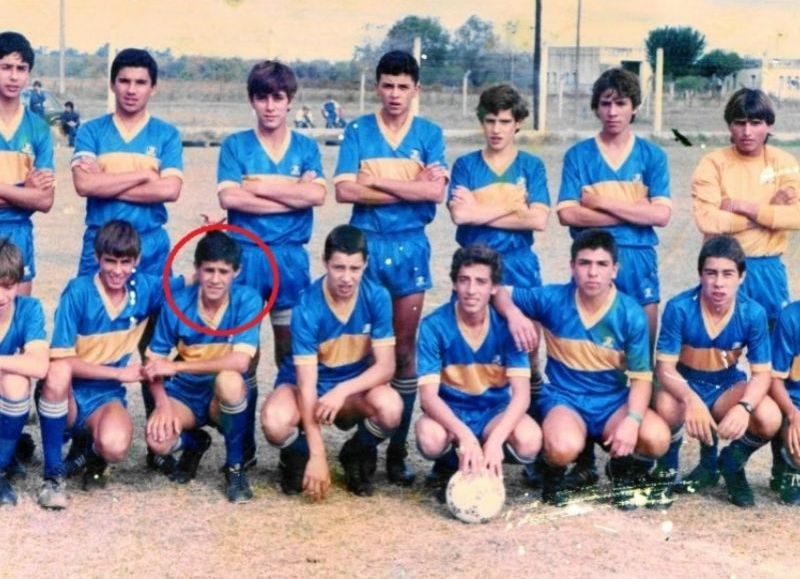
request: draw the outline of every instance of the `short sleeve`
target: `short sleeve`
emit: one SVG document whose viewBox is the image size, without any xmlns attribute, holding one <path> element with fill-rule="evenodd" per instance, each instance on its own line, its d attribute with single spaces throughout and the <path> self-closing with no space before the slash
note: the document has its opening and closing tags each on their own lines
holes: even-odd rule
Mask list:
<svg viewBox="0 0 800 579">
<path fill-rule="evenodd" d="M 160 159 L 160 172 L 161 176 L 181 176 L 183 171 L 182 144 L 178 130 L 168 124 L 168 129 Z"/>
<path fill-rule="evenodd" d="M 645 184 L 648 188 L 650 198 L 657 197 L 668 199 L 670 198 L 670 180 L 668 162 L 666 154 L 660 148 L 653 146 L 651 149 L 653 153 L 647 168 L 647 172 L 645 176 Z"/>
<path fill-rule="evenodd" d="M 360 165 L 360 149 L 358 139 L 358 133 L 357 129 L 359 120 L 355 120 L 348 124 L 345 129 L 343 140 L 340 147 L 334 178 L 335 181 L 348 180 L 355 181 Z"/>
<path fill-rule="evenodd" d="M 217 190 L 219 191 L 228 187 L 241 185 L 243 178 L 243 173 L 236 154 L 235 147 L 235 136 L 230 136 L 224 140 L 220 149 L 217 168 Z"/>
<path fill-rule="evenodd" d="M 529 205 L 536 203 L 550 207 L 550 198 L 545 167 L 542 161 L 534 156 L 526 169 L 527 199 Z"/>
<path fill-rule="evenodd" d="M 667 304 L 661 318 L 661 322 L 656 349 L 656 361 L 677 362 L 680 354 L 683 338 L 682 334 L 683 316 L 675 301 L 670 300 Z"/>
<path fill-rule="evenodd" d="M 83 307 L 72 284 L 68 284 L 61 296 L 55 314 L 53 336 L 51 344 L 51 358 L 58 358 L 76 356 L 76 346 L 78 335 L 79 317 Z"/>
<path fill-rule="evenodd" d="M 439 384 L 441 380 L 442 358 L 440 339 L 436 327 L 435 320 L 429 317 L 422 321 L 417 342 L 417 367 L 418 381 L 420 385 L 429 384 Z"/>
<path fill-rule="evenodd" d="M 23 339 L 25 345 L 38 341 L 46 341 L 45 320 L 41 302 L 37 299 L 32 298 L 27 300 L 27 304 L 23 329 Z"/>
</svg>

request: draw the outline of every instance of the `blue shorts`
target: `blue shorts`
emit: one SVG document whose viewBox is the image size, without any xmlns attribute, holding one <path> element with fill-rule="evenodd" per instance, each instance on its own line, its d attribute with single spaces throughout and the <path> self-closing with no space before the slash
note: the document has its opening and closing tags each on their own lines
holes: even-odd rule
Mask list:
<svg viewBox="0 0 800 579">
<path fill-rule="evenodd" d="M 484 432 L 489 423 L 506 409 L 511 400 L 510 387 L 500 388 L 491 388 L 482 394 L 478 395 L 469 394 L 454 388 L 444 385 L 440 385 L 439 396 L 452 411 L 460 421 L 464 423 L 479 440 L 483 439 Z"/>
<path fill-rule="evenodd" d="M 687 382 L 692 390 L 700 397 L 709 410 L 713 409 L 714 405 L 721 396 L 739 382 L 747 379 L 743 371 L 736 380 L 723 384 L 713 384 L 706 382 L 701 382 L 689 380 Z"/>
<path fill-rule="evenodd" d="M 768 256 L 764 257 L 746 257 L 746 276 L 740 288 L 742 293 L 761 304 L 766 311 L 771 329 L 779 317 L 782 310 L 789 302 L 788 282 L 786 269 L 779 256 Z"/>
<path fill-rule="evenodd" d="M 23 273 L 22 282 L 27 282 L 33 280 L 36 274 L 32 224 L 29 219 L 27 222 L 20 222 L 4 223 L 0 224 L 0 238 L 6 238 L 16 245 L 20 251 L 23 264 Z"/>
<path fill-rule="evenodd" d="M 176 375 L 165 382 L 164 387 L 168 397 L 174 399 L 188 407 L 192 411 L 196 422 L 195 427 L 199 428 L 209 423 L 209 410 L 211 403 L 214 398 L 214 381 L 210 380 L 202 385 L 188 384 L 181 379 L 180 375 Z"/>
<path fill-rule="evenodd" d="M 587 427 L 587 436 L 592 439 L 601 443 L 604 429 L 611 416 L 621 407 L 627 403 L 629 391 L 625 389 L 601 395 L 593 393 L 582 396 L 576 395 L 562 391 L 553 391 L 551 384 L 545 384 L 539 397 L 539 412 L 543 422 L 549 412 L 557 406 L 567 407 L 579 415 Z"/>
<path fill-rule="evenodd" d="M 126 408 L 127 404 L 125 387 L 119 382 L 114 380 L 88 380 L 74 379 L 72 386 L 72 391 L 77 407 L 77 415 L 73 427 L 73 431 L 85 428 L 86 422 L 92 414 L 106 404 L 117 401 Z"/>
<path fill-rule="evenodd" d="M 161 277 L 163 273 L 171 247 L 169 237 L 166 231 L 162 226 L 145 232 L 139 232 L 141 243 L 141 256 L 140 261 L 136 269 L 140 272 Z M 96 273 L 99 268 L 94 249 L 94 242 L 99 228 L 93 227 L 87 227 L 83 237 L 83 245 L 79 263 L 78 275 L 86 275 Z"/>
<path fill-rule="evenodd" d="M 297 378 L 294 363 L 282 363 L 278 371 L 274 385 L 276 387 L 280 385 L 290 385 L 297 388 Z M 319 380 L 317 386 L 317 395 L 322 396 L 331 390 L 340 383 L 350 378 L 342 378 L 342 380 L 336 381 L 331 381 Z"/>
<path fill-rule="evenodd" d="M 660 302 L 660 288 L 658 274 L 658 260 L 655 248 L 651 247 L 639 247 L 619 246 L 618 251 L 618 258 L 619 270 L 615 282 L 617 288 L 632 297 L 642 306 Z"/>
<path fill-rule="evenodd" d="M 523 288 L 530 288 L 541 287 L 542 284 L 539 261 L 537 255 L 529 248 L 523 248 L 523 249 L 507 253 L 502 255 L 502 274 L 501 285 Z"/>
<path fill-rule="evenodd" d="M 426 291 L 432 287 L 430 268 L 430 244 L 422 229 L 405 231 L 395 235 L 382 235 L 366 231 L 369 256 L 365 277 L 387 288 L 393 299 Z"/>
<path fill-rule="evenodd" d="M 274 245 L 269 247 L 278 267 L 279 284 L 277 297 L 273 307 L 276 311 L 290 309 L 298 302 L 299 294 L 310 284 L 309 263 L 308 253 L 302 245 Z M 271 267 L 267 257 L 259 247 L 250 243 L 240 243 L 242 250 L 242 259 L 240 273 L 236 278 L 236 283 L 249 286 L 257 290 L 266 302 L 271 294 L 274 282 Z"/>
</svg>

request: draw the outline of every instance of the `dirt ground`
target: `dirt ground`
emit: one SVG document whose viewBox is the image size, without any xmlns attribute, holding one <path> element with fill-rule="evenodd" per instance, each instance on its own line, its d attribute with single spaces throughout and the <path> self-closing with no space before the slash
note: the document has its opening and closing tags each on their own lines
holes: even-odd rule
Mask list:
<svg viewBox="0 0 800 579">
<path fill-rule="evenodd" d="M 114 469 L 107 488 L 87 494 L 70 482 L 71 504 L 65 512 L 44 512 L 36 504 L 40 465 L 39 455 L 26 480 L 19 482 L 20 505 L 0 510 L 0 577 L 124 576 L 419 577 L 507 577 L 512 576 L 629 577 L 785 577 L 797 574 L 794 549 L 800 540 L 797 511 L 778 504 L 768 487 L 769 451 L 763 450 L 754 456 L 749 470 L 759 507 L 744 511 L 726 503 L 721 487 L 703 496 L 680 497 L 670 510 L 621 513 L 601 498 L 578 500 L 561 509 L 540 505 L 537 495 L 519 483 L 519 467 L 506 466 L 507 506 L 500 518 L 486 525 L 469 526 L 454 520 L 422 487 L 420 480 L 410 491 L 388 486 L 381 468 L 374 497 L 354 498 L 344 490 L 335 457 L 342 434 L 327 432 L 336 484 L 329 499 L 320 505 L 281 495 L 277 483 L 277 453 L 260 439 L 257 466 L 249 474 L 257 498 L 247 505 L 231 506 L 222 495 L 223 479 L 216 471 L 223 459 L 223 440 L 214 432 L 214 444 L 202 463 L 196 480 L 183 487 L 144 470 L 143 415 L 140 394 L 132 388 L 129 396 L 138 431 L 129 458 Z M 75 271 L 82 232 L 83 202 L 75 193 L 68 174 L 68 151 L 61 147 L 57 154 L 59 188 L 53 211 L 36 219 L 39 276 L 33 290 L 43 301 L 50 320 L 61 289 Z M 691 171 L 704 150 L 671 147 L 668 151 L 672 167 L 674 208 L 672 224 L 662 232 L 660 250 L 663 299 L 696 282 L 695 261 L 700 240 L 690 216 L 688 188 Z M 198 213 L 216 208 L 214 179 L 217 149 L 190 149 L 185 152 L 186 181 L 181 198 L 171 209 L 170 233 L 174 241 L 199 223 Z M 442 207 L 428 231 L 432 242 L 435 289 L 427 296 L 426 311 L 448 296 L 447 270 L 454 246 L 454 229 Z M 553 216 L 546 232 L 536 239 L 545 282 L 566 281 L 569 237 Z M 317 212 L 315 234 L 310 246 L 316 275 L 322 240 L 333 225 L 346 221 L 350 208 L 337 206 L 331 193 L 325 206 Z M 530 147 L 546 161 L 552 199 L 557 196 L 564 144 Z M 271 388 L 275 370 L 265 355 L 259 371 L 262 396 Z M 696 443 L 687 443 L 682 458 L 682 469 L 689 470 L 696 459 Z M 800 268 L 796 238 L 785 260 L 792 275 Z M 325 169 L 329 177 L 335 164 L 336 148 L 323 147 Z M 475 145 L 456 142 L 447 150 L 450 161 Z M 272 348 L 270 331 L 264 328 L 261 341 L 268 353 Z M 415 454 L 413 463 L 421 474 L 428 465 Z M 793 296 L 798 297 L 797 275 L 791 276 Z M 38 443 L 38 426 L 31 429 Z"/>
</svg>

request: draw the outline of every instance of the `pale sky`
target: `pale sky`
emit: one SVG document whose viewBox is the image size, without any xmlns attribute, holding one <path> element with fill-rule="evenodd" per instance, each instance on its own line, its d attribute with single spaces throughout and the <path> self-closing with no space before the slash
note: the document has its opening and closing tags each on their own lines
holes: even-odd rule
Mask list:
<svg viewBox="0 0 800 579">
<path fill-rule="evenodd" d="M 504 23 L 516 20 L 518 31 L 512 41 L 521 49 L 530 49 L 534 0 L 397 0 L 393 2 L 369 0 L 64 0 L 67 8 L 67 45 L 88 52 L 110 40 L 116 49 L 128 46 L 147 46 L 160 49 L 171 48 L 174 54 L 198 54 L 260 58 L 350 60 L 354 46 L 369 37 L 378 42 L 393 23 L 407 15 L 436 17 L 451 32 L 473 14 L 495 23 L 495 30 L 504 42 L 509 39 Z M 793 10 L 799 0 L 582 0 L 582 21 L 581 40 L 583 46 L 641 46 L 648 31 L 659 26 L 692 26 L 707 35 L 707 49 L 721 48 L 752 56 L 800 57 L 800 26 Z M 17 30 L 27 35 L 35 46 L 58 47 L 58 0 L 2 0 L 2 29 Z M 578 0 L 543 0 L 543 40 L 550 45 L 574 44 Z"/>
</svg>

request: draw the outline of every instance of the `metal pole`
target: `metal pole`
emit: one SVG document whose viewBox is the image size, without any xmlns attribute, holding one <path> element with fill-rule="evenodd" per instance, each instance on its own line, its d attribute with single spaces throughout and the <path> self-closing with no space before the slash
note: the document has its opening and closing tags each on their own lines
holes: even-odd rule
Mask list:
<svg viewBox="0 0 800 579">
<path fill-rule="evenodd" d="M 542 54 L 543 57 L 541 63 L 539 75 L 545 81 L 540 83 L 539 89 L 535 95 L 539 101 L 539 106 L 537 116 L 538 123 L 534 128 L 542 132 L 546 131 L 547 100 L 548 96 L 548 84 L 547 80 L 548 76 L 549 59 L 549 55 L 547 47 L 543 47 Z"/>
<path fill-rule="evenodd" d="M 468 86 L 468 81 L 471 71 L 467 70 L 463 76 L 462 83 L 462 117 L 467 117 L 467 108 Z"/>
<path fill-rule="evenodd" d="M 574 107 L 574 120 L 575 126 L 577 129 L 579 114 L 579 101 L 580 97 L 579 93 L 580 81 L 580 46 L 581 24 L 582 0 L 578 0 L 577 9 L 576 36 L 575 65 Z"/>
<path fill-rule="evenodd" d="M 532 84 L 533 104 L 532 118 L 534 130 L 538 130 L 544 126 L 539 114 L 541 98 L 546 101 L 547 92 L 545 87 L 544 96 L 541 95 L 541 87 L 543 83 L 546 88 L 546 72 L 544 76 L 545 82 L 541 82 L 542 74 L 542 61 L 541 30 L 542 0 L 535 0 L 535 13 L 534 17 L 535 21 L 534 38 L 533 67 L 533 80 Z"/>
<path fill-rule="evenodd" d="M 65 92 L 65 0 L 60 0 L 59 9 L 59 91 L 58 89 L 59 95 L 63 95 Z"/>
<path fill-rule="evenodd" d="M 366 72 L 362 69 L 360 80 L 360 88 L 359 109 L 361 114 L 363 114 L 365 110 L 365 100 L 366 78 Z"/>
<path fill-rule="evenodd" d="M 657 135 L 661 133 L 662 129 L 662 110 L 663 90 L 664 48 L 658 48 L 656 54 L 655 88 L 654 119 L 653 131 Z"/>
<path fill-rule="evenodd" d="M 421 70 L 422 66 L 422 61 L 421 54 L 422 56 L 421 45 L 421 37 L 418 36 L 414 38 L 413 47 L 413 56 L 417 61 Z M 414 115 L 418 115 L 420 106 L 419 97 L 419 93 L 417 93 L 417 96 L 413 99 L 411 107 L 411 113 Z"/>
</svg>

